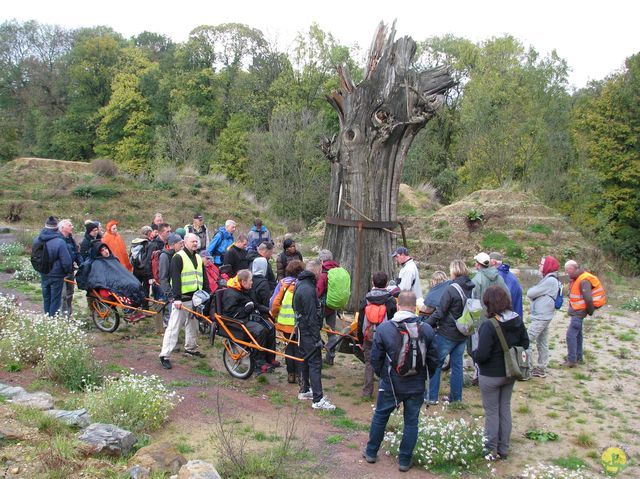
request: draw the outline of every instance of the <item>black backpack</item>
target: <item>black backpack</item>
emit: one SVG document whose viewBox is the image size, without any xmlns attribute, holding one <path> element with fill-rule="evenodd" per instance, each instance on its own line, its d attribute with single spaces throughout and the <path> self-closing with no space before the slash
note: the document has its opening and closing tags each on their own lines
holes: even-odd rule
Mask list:
<svg viewBox="0 0 640 479">
<path fill-rule="evenodd" d="M 403 376 L 411 376 L 419 374 L 425 370 L 426 352 L 426 344 L 424 336 L 420 331 L 420 322 L 399 322 L 392 321 L 400 334 L 400 338 L 398 352 L 391 365 L 398 375 Z"/>
<path fill-rule="evenodd" d="M 45 241 L 38 240 L 33 244 L 30 261 L 35 271 L 44 274 L 48 274 L 51 270 L 52 265 L 49 260 L 49 256 L 47 246 L 46 247 L 47 242 Z"/>
</svg>

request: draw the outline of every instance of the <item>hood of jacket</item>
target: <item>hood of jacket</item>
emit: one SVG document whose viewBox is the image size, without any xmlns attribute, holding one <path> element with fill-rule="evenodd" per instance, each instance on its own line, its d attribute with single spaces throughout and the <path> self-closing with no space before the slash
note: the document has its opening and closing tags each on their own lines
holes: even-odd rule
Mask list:
<svg viewBox="0 0 640 479">
<path fill-rule="evenodd" d="M 391 298 L 391 294 L 388 290 L 384 289 L 374 288 L 366 294 L 365 299 L 371 303 L 379 305 L 384 304 Z"/>
<path fill-rule="evenodd" d="M 322 263 L 322 269 L 325 271 L 327 271 L 333 268 L 339 267 L 340 266 L 339 263 L 334 260 L 329 260 Z"/>
<path fill-rule="evenodd" d="M 234 276 L 234 277 L 228 280 L 227 282 L 227 286 L 238 291 L 243 291 L 242 285 L 241 285 L 240 281 L 237 276 Z"/>
<path fill-rule="evenodd" d="M 487 268 L 483 268 L 479 270 L 478 269 L 478 274 L 480 274 L 484 276 L 492 282 L 496 281 L 496 280 L 499 275 L 498 269 L 492 266 L 492 267 Z"/>
<path fill-rule="evenodd" d="M 118 221 L 114 220 L 110 220 L 106 225 L 105 235 L 106 234 L 112 234 L 111 232 L 111 228 L 113 225 L 117 225 L 119 224 Z"/>
<path fill-rule="evenodd" d="M 44 242 L 46 242 L 52 239 L 57 238 L 64 239 L 63 235 L 56 229 L 53 229 L 43 228 L 38 236 L 39 241 Z"/>
<path fill-rule="evenodd" d="M 267 229 L 263 224 L 260 229 L 257 229 L 255 225 L 253 225 L 250 231 L 255 232 L 266 233 Z"/>
<path fill-rule="evenodd" d="M 316 278 L 314 272 L 304 270 L 298 277 L 298 281 L 312 281 L 315 285 L 316 281 Z"/>
<path fill-rule="evenodd" d="M 510 265 L 505 263 L 502 263 L 497 269 L 497 270 L 506 274 L 507 273 L 509 273 L 510 269 Z"/>
<path fill-rule="evenodd" d="M 501 314 L 497 316 L 498 321 L 501 323 L 505 331 L 516 331 L 520 329 L 523 325 L 523 321 L 518 314 L 510 310 L 506 310 Z"/>
<path fill-rule="evenodd" d="M 414 318 L 417 319 L 417 316 L 411 311 L 397 311 L 391 320 L 395 322 L 399 322 L 407 320 Z"/>
<path fill-rule="evenodd" d="M 225 227 L 223 226 L 222 226 L 218 228 L 218 233 L 220 233 L 222 239 L 233 239 L 233 235 L 227 231 Z"/>
<path fill-rule="evenodd" d="M 260 257 L 254 259 L 251 265 L 251 270 L 253 275 L 259 275 L 266 276 L 268 266 L 267 259 Z"/>
<path fill-rule="evenodd" d="M 466 275 L 462 275 L 464 276 L 459 276 L 454 279 L 453 282 L 454 283 L 458 284 L 460 286 L 464 289 L 466 289 L 470 291 L 475 287 L 475 283 Z"/>
<path fill-rule="evenodd" d="M 90 255 L 91 258 L 94 259 L 101 257 L 99 253 L 99 252 L 102 247 L 106 247 L 109 250 L 110 254 L 109 258 L 115 258 L 112 251 L 111 250 L 107 244 L 97 240 L 97 241 L 93 242 L 91 246 Z"/>
</svg>

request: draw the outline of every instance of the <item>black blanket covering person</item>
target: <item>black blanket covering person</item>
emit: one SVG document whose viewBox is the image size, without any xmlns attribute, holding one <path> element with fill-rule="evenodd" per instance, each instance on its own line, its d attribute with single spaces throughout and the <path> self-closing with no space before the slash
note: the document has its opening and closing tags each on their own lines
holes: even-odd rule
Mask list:
<svg viewBox="0 0 640 479">
<path fill-rule="evenodd" d="M 130 272 L 126 268 L 112 253 L 109 257 L 104 257 L 99 254 L 99 251 L 103 246 L 109 248 L 104 243 L 97 241 L 92 245 L 89 259 L 82 264 L 76 275 L 76 281 L 79 288 L 84 290 L 99 289 L 105 289 L 118 295 L 128 298 L 131 302 L 133 307 L 141 305 L 145 297 L 144 291 L 139 280 Z"/>
</svg>

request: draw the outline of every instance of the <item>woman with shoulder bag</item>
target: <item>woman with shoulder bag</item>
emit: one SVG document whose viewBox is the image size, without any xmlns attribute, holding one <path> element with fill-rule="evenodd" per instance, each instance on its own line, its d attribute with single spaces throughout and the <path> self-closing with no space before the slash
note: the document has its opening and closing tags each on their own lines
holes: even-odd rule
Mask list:
<svg viewBox="0 0 640 479">
<path fill-rule="evenodd" d="M 529 346 L 529 340 L 523 320 L 515 312 L 511 311 L 511 301 L 504 289 L 498 286 L 491 286 L 485 292 L 482 299 L 487 308 L 487 317 L 497 319 L 497 327 L 493 321 L 486 321 L 482 323 L 478 331 L 479 337 L 477 349 L 472 354 L 479 367 L 479 382 L 485 416 L 485 447 L 487 459 L 491 460 L 507 458 L 512 425 L 510 404 L 515 378 L 507 376 L 505 361 L 505 353 L 497 329 L 499 327 L 508 347 L 520 346 L 526 350 Z"/>
</svg>

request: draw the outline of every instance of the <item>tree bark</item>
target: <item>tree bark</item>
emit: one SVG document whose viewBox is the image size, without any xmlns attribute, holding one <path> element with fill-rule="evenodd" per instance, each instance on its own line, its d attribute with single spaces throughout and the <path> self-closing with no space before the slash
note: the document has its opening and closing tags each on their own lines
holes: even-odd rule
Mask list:
<svg viewBox="0 0 640 479">
<path fill-rule="evenodd" d="M 386 271 L 392 279 L 393 266 L 391 254 L 396 245 L 397 235 L 378 228 L 361 228 L 334 224 L 333 218 L 360 221 L 396 222 L 398 193 L 403 164 L 414 137 L 434 115 L 444 99 L 444 93 L 455 84 L 445 67 L 422 72 L 412 69 L 411 65 L 417 44 L 408 36 L 395 40 L 395 22 L 389 30 L 382 21 L 378 27 L 369 52 L 364 80 L 359 85 L 354 84 L 346 67 L 337 67 L 341 88 L 326 98 L 338 113 L 341 132 L 321 145 L 326 157 L 332 162 L 330 194 L 327 222 L 324 239 L 324 247 L 332 251 L 334 258 L 352 275 L 352 295 L 347 309 L 354 311 L 371 285 L 371 274 L 376 271 Z"/>
</svg>

